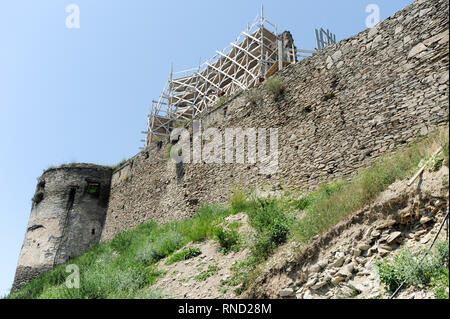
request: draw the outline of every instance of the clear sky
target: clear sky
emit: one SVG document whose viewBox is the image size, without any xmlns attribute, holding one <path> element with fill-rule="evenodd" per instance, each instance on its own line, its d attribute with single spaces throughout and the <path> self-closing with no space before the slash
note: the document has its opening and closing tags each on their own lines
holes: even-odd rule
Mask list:
<svg viewBox="0 0 450 319">
<path fill-rule="evenodd" d="M 48 166 L 71 162 L 84 162 L 113 165 L 136 154 L 144 136 L 140 132 L 145 130 L 151 100 L 157 98 L 167 78 L 172 61 L 175 71 L 197 66 L 200 56 L 203 61 L 232 42 L 258 14 L 263 3 L 265 16 L 281 30 L 290 30 L 299 49 L 315 49 L 314 27 L 328 28 L 341 40 L 366 29 L 366 5 L 373 3 L 379 5 L 381 21 L 410 4 L 413 0 L 314 0 L 220 0 L 163 1 L 127 0 L 1 0 L 0 6 L 0 196 L 0 296 L 7 294 L 11 286 L 29 215 L 37 179 Z M 76 3 L 80 10 L 80 29 L 66 28 L 66 5 Z"/>
</svg>

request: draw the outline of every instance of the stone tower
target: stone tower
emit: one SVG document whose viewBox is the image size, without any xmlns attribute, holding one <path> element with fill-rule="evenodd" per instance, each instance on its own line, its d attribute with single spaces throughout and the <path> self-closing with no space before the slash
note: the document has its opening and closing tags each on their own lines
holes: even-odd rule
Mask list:
<svg viewBox="0 0 450 319">
<path fill-rule="evenodd" d="M 46 170 L 38 180 L 38 184 L 33 199 L 32 208 L 22 248 L 20 253 L 12 290 L 15 291 L 42 273 L 51 269 L 56 265 L 64 263 L 70 258 L 78 256 L 99 241 L 106 214 L 109 197 L 112 169 L 105 167 L 88 164 L 70 164 Z"/>
</svg>

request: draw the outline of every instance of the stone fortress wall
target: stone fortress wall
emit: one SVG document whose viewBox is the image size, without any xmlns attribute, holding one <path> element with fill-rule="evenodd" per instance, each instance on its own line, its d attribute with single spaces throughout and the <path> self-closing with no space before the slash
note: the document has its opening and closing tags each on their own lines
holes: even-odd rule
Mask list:
<svg viewBox="0 0 450 319">
<path fill-rule="evenodd" d="M 349 177 L 380 156 L 393 151 L 440 125 L 448 125 L 449 107 L 449 54 L 448 3 L 444 0 L 416 0 L 414 3 L 374 27 L 326 48 L 301 62 L 287 67 L 275 74 L 284 80 L 285 90 L 281 97 L 275 98 L 260 87 L 228 97 L 227 103 L 201 116 L 203 129 L 214 126 L 222 131 L 226 128 L 278 128 L 278 170 L 271 175 L 261 173 L 259 164 L 175 164 L 167 155 L 169 141 L 154 143 L 115 170 L 89 165 L 63 167 L 46 171 L 39 180 L 45 182 L 44 199 L 33 206 L 16 273 L 13 291 L 40 273 L 81 253 L 99 241 L 109 241 L 121 231 L 151 220 L 163 222 L 190 217 L 201 202 L 225 202 L 233 187 L 264 189 L 294 188 L 304 190 L 314 189 L 319 183 Z M 88 191 L 93 184 L 100 184 L 100 193 L 95 196 Z"/>
<path fill-rule="evenodd" d="M 284 186 L 302 189 L 310 189 L 325 181 L 349 177 L 381 155 L 391 152 L 437 126 L 447 124 L 449 115 L 448 28 L 448 4 L 445 0 L 416 2 L 374 27 L 316 53 L 311 57 L 281 70 L 276 75 L 282 77 L 286 87 L 284 95 L 276 100 L 261 88 L 252 89 L 251 94 L 263 97 L 256 104 L 251 103 L 247 92 L 238 93 L 218 108 L 202 116 L 202 127 L 231 128 L 278 128 L 279 142 L 279 170 L 273 175 L 260 174 L 258 164 L 185 164 L 179 168 L 167 158 L 167 142 L 153 146 L 136 155 L 114 173 L 107 215 L 101 241 L 111 240 L 118 232 L 149 220 L 161 222 L 190 217 L 199 203 L 225 201 L 233 186 L 250 187 L 276 187 Z"/>
</svg>

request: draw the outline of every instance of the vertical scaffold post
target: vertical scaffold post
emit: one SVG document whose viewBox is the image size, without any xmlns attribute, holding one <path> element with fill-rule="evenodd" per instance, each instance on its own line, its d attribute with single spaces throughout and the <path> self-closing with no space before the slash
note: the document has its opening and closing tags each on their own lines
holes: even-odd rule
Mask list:
<svg viewBox="0 0 450 319">
<path fill-rule="evenodd" d="M 283 66 L 284 53 L 282 40 L 280 36 L 278 39 L 277 37 L 278 55 L 278 69 L 279 71 L 282 70 Z"/>
<path fill-rule="evenodd" d="M 195 74 L 196 78 L 195 77 L 196 87 L 200 86 L 199 85 L 199 81 L 200 75 L 199 77 L 201 66 L 201 58 L 200 56 L 199 60 L 197 72 L 197 74 Z M 195 91 L 194 94 L 195 96 L 194 103 L 195 105 L 200 97 L 201 99 L 201 94 L 197 91 Z M 193 118 L 195 114 L 192 112 L 191 118 Z"/>
<path fill-rule="evenodd" d="M 261 5 L 261 9 L 260 26 L 260 34 L 261 38 L 260 43 L 260 52 L 261 50 L 260 57 L 260 78 L 265 78 L 264 53 L 264 14 L 263 5 Z"/>
<path fill-rule="evenodd" d="M 316 28 L 315 30 L 316 38 L 317 46 L 317 50 L 321 50 L 320 39 L 319 32 Z"/>
<path fill-rule="evenodd" d="M 168 122 L 169 120 L 168 127 L 169 127 L 169 129 L 172 124 L 173 117 L 171 104 L 172 96 L 172 92 L 171 87 L 172 89 L 173 68 L 173 62 L 171 62 L 170 72 L 168 82 L 167 101 L 166 109 L 166 113 L 168 116 Z"/>
</svg>

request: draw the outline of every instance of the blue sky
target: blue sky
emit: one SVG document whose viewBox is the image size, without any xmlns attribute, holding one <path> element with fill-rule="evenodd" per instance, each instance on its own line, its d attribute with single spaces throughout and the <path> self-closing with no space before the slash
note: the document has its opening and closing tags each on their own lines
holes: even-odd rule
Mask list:
<svg viewBox="0 0 450 319">
<path fill-rule="evenodd" d="M 1 0 L 0 5 L 0 144 L 2 152 L 0 158 L 0 296 L 7 294 L 11 286 L 31 207 L 31 199 L 35 190 L 36 180 L 48 166 L 71 162 L 84 162 L 113 165 L 137 153 L 144 137 L 140 132 L 146 129 L 146 120 L 151 100 L 158 97 L 168 75 L 171 61 L 176 71 L 197 66 L 200 56 L 203 61 L 229 44 L 255 18 L 263 3 L 265 15 L 272 23 L 278 24 L 278 30 L 290 30 L 298 48 L 311 49 L 315 48 L 314 27 L 329 28 L 340 41 L 365 29 L 366 5 L 373 3 L 379 5 L 381 21 L 414 1 L 410 0 L 347 0 L 343 1 L 323 0 L 308 1 L 252 0 L 205 1 L 85 0 Z M 66 6 L 72 3 L 78 4 L 80 11 L 80 29 L 66 29 Z"/>
</svg>

